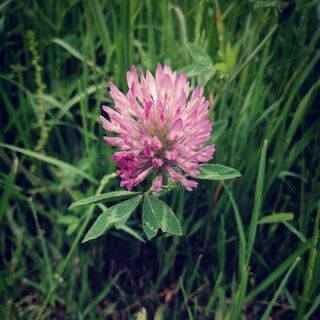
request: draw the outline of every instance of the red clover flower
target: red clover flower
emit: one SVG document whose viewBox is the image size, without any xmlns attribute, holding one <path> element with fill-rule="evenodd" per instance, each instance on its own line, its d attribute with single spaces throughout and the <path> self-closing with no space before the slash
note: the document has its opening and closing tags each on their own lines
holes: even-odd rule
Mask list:
<svg viewBox="0 0 320 320">
<path fill-rule="evenodd" d="M 109 144 L 120 148 L 112 157 L 117 166 L 117 174 L 121 180 L 121 187 L 125 187 L 129 190 L 138 185 L 150 175 L 154 176 L 151 190 L 158 192 L 162 190 L 165 177 L 167 176 L 174 181 L 180 182 L 189 192 L 199 184 L 195 181 L 186 178 L 187 176 L 196 177 L 200 174 L 198 170 L 200 165 L 211 160 L 215 151 L 215 145 L 206 145 L 212 130 L 212 125 L 208 118 L 209 101 L 203 96 L 203 87 L 197 86 L 190 94 L 190 87 L 185 73 L 177 74 L 167 65 L 162 66 L 158 64 L 155 77 L 148 71 L 139 78 L 134 65 L 127 74 L 128 92 L 124 95 L 113 83 L 109 83 L 110 94 L 115 104 L 115 110 L 103 105 L 103 110 L 108 114 L 109 120 L 101 116 L 103 127 L 106 131 L 114 133 L 118 136 L 105 136 L 104 140 Z"/>
</svg>

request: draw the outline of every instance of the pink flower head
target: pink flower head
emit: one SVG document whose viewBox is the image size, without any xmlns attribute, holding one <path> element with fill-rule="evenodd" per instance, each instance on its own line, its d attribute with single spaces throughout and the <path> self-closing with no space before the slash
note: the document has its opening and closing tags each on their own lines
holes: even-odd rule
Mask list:
<svg viewBox="0 0 320 320">
<path fill-rule="evenodd" d="M 149 174 L 155 174 L 152 189 L 157 192 L 162 189 L 164 174 L 174 181 L 180 182 L 186 189 L 190 191 L 197 186 L 197 182 L 186 178 L 187 176 L 196 177 L 199 173 L 198 169 L 200 165 L 212 159 L 215 149 L 215 145 L 206 145 L 212 130 L 212 125 L 208 119 L 208 113 L 209 103 L 203 95 L 203 88 L 197 86 L 190 95 L 189 83 L 184 73 L 178 75 L 167 65 L 162 66 L 158 64 L 155 77 L 148 71 L 139 78 L 134 65 L 127 74 L 128 91 L 125 96 L 113 83 L 109 83 L 110 94 L 115 104 L 115 110 L 103 105 L 103 110 L 108 114 L 109 120 L 101 116 L 103 127 L 106 131 L 116 133 L 116 137 L 105 136 L 104 140 L 109 144 L 121 148 L 112 157 L 117 166 L 117 174 L 121 179 L 121 186 L 130 190 L 144 180 Z"/>
</svg>

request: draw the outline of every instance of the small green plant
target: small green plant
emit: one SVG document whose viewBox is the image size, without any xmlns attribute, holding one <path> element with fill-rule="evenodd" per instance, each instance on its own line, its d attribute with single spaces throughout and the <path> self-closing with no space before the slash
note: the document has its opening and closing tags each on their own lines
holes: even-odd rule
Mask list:
<svg viewBox="0 0 320 320">
<path fill-rule="evenodd" d="M 155 78 L 147 70 L 146 77 L 142 74 L 140 82 L 136 70 L 133 65 L 127 75 L 129 89 L 125 96 L 111 83 L 109 84 L 111 96 L 115 102 L 115 110 L 104 106 L 104 110 L 108 115 L 110 120 L 100 117 L 105 131 L 116 133 L 116 137 L 105 135 L 104 139 L 108 144 L 121 148 L 111 157 L 117 164 L 117 175 L 121 178 L 121 187 L 126 187 L 129 191 L 117 191 L 88 198 L 73 203 L 70 208 L 74 208 L 94 203 L 99 203 L 125 197 L 130 199 L 103 210 L 85 236 L 83 242 L 97 238 L 114 226 L 118 229 L 124 230 L 128 219 L 143 200 L 142 215 L 143 229 L 148 239 L 154 238 L 159 229 L 173 235 L 182 235 L 180 224 L 172 210 L 164 202 L 159 199 L 161 192 L 171 191 L 180 184 L 190 191 L 199 184 L 195 180 L 187 179 L 190 175 L 193 179 L 216 180 L 232 179 L 241 176 L 237 170 L 217 164 L 204 164 L 212 158 L 215 151 L 215 144 L 207 144 L 211 136 L 212 126 L 207 118 L 209 103 L 202 95 L 203 87 L 198 87 L 190 94 L 186 75 L 173 73 L 170 67 L 158 65 Z M 145 193 L 130 192 L 132 188 L 142 183 L 149 176 L 153 176 L 152 186 Z"/>
</svg>

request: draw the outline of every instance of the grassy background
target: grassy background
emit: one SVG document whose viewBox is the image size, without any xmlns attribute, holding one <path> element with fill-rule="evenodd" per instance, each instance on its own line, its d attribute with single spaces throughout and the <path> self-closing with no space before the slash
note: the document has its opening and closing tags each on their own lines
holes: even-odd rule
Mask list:
<svg viewBox="0 0 320 320">
<path fill-rule="evenodd" d="M 140 319 L 267 319 L 320 319 L 320 266 L 319 243 L 320 138 L 319 111 L 316 106 L 319 83 L 317 68 L 319 64 L 319 1 L 219 1 L 97 1 L 39 1 L 7 0 L 0 3 L 1 104 L 0 149 L 0 226 L 1 270 L 0 285 L 0 319 L 131 319 L 140 310 Z M 202 83 L 211 102 L 210 116 L 214 124 L 213 142 L 218 146 L 214 161 L 237 168 L 242 174 L 242 178 L 227 183 L 201 182 L 199 188 L 191 193 L 178 188 L 164 199 L 178 215 L 183 231 L 184 237 L 157 236 L 154 240 L 144 243 L 136 239 L 141 233 L 141 214 L 138 210 L 128 224 L 134 236 L 113 229 L 98 240 L 80 244 L 87 225 L 100 211 L 99 206 L 71 211 L 67 209 L 71 202 L 96 193 L 119 189 L 119 180 L 113 176 L 114 166 L 110 160 L 111 148 L 101 141 L 103 133 L 98 118 L 103 103 L 110 103 L 105 83 L 111 79 L 122 89 L 126 89 L 125 74 L 132 63 L 140 69 L 155 69 L 157 62 L 170 64 L 175 70 L 187 70 L 193 84 Z M 277 213 L 270 223 L 261 223 L 260 218 Z"/>
</svg>

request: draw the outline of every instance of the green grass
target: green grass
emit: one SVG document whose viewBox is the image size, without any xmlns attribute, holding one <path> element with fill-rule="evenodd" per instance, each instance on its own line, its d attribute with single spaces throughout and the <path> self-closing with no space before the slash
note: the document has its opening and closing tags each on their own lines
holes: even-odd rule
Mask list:
<svg viewBox="0 0 320 320">
<path fill-rule="evenodd" d="M 149 319 L 319 319 L 320 290 L 319 219 L 320 162 L 319 79 L 317 71 L 320 59 L 319 42 L 320 38 L 318 1 L 290 1 L 292 10 L 281 8 L 281 1 L 177 1 L 130 0 L 118 1 L 35 1 L 10 0 L 0 3 L 0 54 L 1 58 L 0 85 L 0 249 L 0 319 L 132 319 L 144 307 Z M 238 169 L 242 177 L 226 182 L 200 181 L 200 187 L 191 193 L 179 188 L 161 197 L 173 209 L 181 223 L 183 237 L 170 237 L 160 233 L 150 241 L 142 242 L 141 211 L 137 211 L 123 230 L 111 229 L 97 240 L 81 243 L 91 224 L 106 207 L 93 202 L 91 206 L 68 209 L 71 203 L 89 197 L 120 189 L 110 157 L 113 150 L 102 141 L 103 131 L 99 122 L 102 104 L 112 104 L 105 86 L 110 79 L 126 90 L 126 72 L 133 63 L 141 70 L 150 69 L 154 71 L 158 62 L 170 64 L 174 70 L 187 70 L 192 85 L 203 84 L 211 103 L 210 118 L 214 124 L 213 140 L 217 148 L 214 161 Z M 111 205 L 118 203 L 110 198 Z"/>
</svg>

